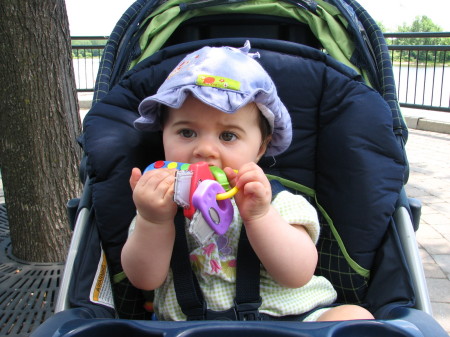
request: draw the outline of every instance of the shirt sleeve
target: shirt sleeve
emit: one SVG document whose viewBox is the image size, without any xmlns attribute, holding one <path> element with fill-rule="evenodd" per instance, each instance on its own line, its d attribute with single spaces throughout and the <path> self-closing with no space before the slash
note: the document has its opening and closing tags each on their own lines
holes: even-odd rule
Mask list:
<svg viewBox="0 0 450 337">
<path fill-rule="evenodd" d="M 281 191 L 272 202 L 273 206 L 288 223 L 294 225 L 300 225 L 304 226 L 314 243 L 317 244 L 320 232 L 320 227 L 316 210 L 302 195 L 295 195 L 287 191 Z"/>
</svg>

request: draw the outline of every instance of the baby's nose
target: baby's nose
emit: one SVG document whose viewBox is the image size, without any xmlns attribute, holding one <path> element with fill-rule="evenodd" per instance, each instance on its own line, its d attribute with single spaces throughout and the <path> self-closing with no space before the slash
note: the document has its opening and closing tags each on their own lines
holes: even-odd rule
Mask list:
<svg viewBox="0 0 450 337">
<path fill-rule="evenodd" d="M 206 138 L 198 141 L 197 145 L 195 149 L 194 154 L 196 158 L 202 158 L 206 159 L 211 158 L 217 158 L 219 153 L 217 145 L 215 141 L 211 139 L 206 139 Z"/>
</svg>

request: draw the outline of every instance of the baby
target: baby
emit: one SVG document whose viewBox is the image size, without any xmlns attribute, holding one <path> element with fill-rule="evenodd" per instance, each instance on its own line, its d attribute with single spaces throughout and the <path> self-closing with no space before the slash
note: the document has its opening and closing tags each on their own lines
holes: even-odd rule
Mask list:
<svg viewBox="0 0 450 337">
<path fill-rule="evenodd" d="M 278 96 L 272 79 L 255 59 L 259 54 L 249 54 L 250 46 L 248 42 L 240 49 L 225 47 L 215 48 L 205 47 L 185 57 L 168 77 L 156 94 L 143 100 L 139 107 L 141 117 L 135 121 L 135 127 L 145 131 L 162 130 L 165 160 L 188 163 L 206 162 L 224 170 L 231 185 L 239 189 L 233 202 L 235 216 L 227 233 L 221 236 L 215 235 L 205 244 L 201 245 L 187 232 L 190 257 L 192 266 L 209 309 L 219 311 L 226 310 L 233 306 L 235 292 L 237 245 L 243 225 L 250 243 L 261 263 L 261 280 L 260 291 L 262 302 L 259 312 L 265 317 L 296 316 L 298 320 L 309 321 L 364 319 L 374 318 L 367 310 L 355 305 L 335 305 L 336 293 L 328 279 L 314 275 L 318 254 L 315 246 L 320 230 L 316 211 L 303 197 L 284 190 L 272 198 L 271 184 L 257 163 L 263 155 L 276 156 L 288 148 L 292 137 L 291 119 L 288 112 Z M 175 236 L 174 218 L 178 207 L 173 201 L 175 176 L 174 169 L 158 169 L 143 173 L 135 167 L 131 174 L 130 182 L 137 211 L 134 228 L 122 251 L 122 266 L 131 283 L 142 290 L 155 290 L 155 312 L 159 320 L 186 320 L 177 302 L 170 265 Z"/>
</svg>

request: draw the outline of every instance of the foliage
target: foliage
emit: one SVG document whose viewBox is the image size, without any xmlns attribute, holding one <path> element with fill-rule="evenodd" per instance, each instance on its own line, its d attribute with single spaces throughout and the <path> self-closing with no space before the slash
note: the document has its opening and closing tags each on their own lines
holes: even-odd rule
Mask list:
<svg viewBox="0 0 450 337">
<path fill-rule="evenodd" d="M 413 62 L 422 63 L 434 62 L 441 63 L 445 63 L 449 62 L 449 55 L 442 51 L 407 50 L 402 51 L 395 51 L 393 59 L 397 61 L 408 59 Z M 387 42 L 390 44 L 405 46 L 435 46 L 450 45 L 450 38 L 432 37 L 400 37 Z M 441 32 L 443 31 L 441 27 L 433 22 L 429 17 L 424 15 L 422 16 L 417 16 L 410 26 L 405 23 L 397 28 L 397 32 L 403 33 L 412 32 Z"/>
<path fill-rule="evenodd" d="M 100 58 L 103 52 L 104 47 L 107 40 L 100 39 L 95 40 L 72 40 L 72 47 L 73 45 L 72 56 L 74 58 Z"/>
<path fill-rule="evenodd" d="M 411 25 L 404 24 L 398 27 L 398 32 L 438 32 L 442 31 L 442 28 L 438 25 L 433 22 L 432 19 L 424 15 L 420 16 L 417 16 Z"/>
<path fill-rule="evenodd" d="M 380 29 L 383 33 L 386 32 L 388 32 L 388 30 L 384 25 L 382 22 L 378 21 L 376 21 L 376 23 Z"/>
</svg>

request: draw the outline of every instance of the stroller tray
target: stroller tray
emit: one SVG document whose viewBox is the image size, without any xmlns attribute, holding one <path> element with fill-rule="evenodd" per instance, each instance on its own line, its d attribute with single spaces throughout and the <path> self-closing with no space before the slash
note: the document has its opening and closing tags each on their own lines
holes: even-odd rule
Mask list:
<svg viewBox="0 0 450 337">
<path fill-rule="evenodd" d="M 85 320 L 81 319 L 71 321 L 61 327 L 57 336 L 71 337 L 92 336 L 101 337 L 130 336 L 153 337 L 170 337 L 181 336 L 185 337 L 224 336 L 242 337 L 247 336 L 256 336 L 263 337 L 270 336 L 291 337 L 295 336 L 306 337 L 312 336 L 317 337 L 321 336 L 325 337 L 362 336 L 371 337 L 380 336 L 393 337 L 424 336 L 421 332 L 417 330 L 413 324 L 401 320 L 385 322 L 381 321 L 355 321 L 310 323 L 262 321 L 256 322 L 205 321 L 191 322 L 130 321 L 113 319 L 97 320 Z"/>
</svg>

